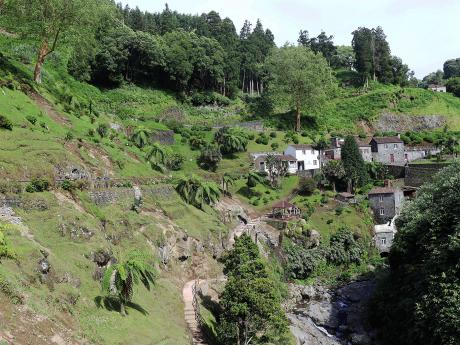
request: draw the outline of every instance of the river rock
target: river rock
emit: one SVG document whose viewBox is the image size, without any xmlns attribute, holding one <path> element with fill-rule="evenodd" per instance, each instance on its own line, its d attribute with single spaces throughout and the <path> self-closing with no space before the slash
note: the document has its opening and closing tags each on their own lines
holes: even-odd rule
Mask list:
<svg viewBox="0 0 460 345">
<path fill-rule="evenodd" d="M 325 327 L 329 329 L 334 329 L 338 328 L 339 324 L 339 316 L 337 308 L 328 300 L 324 300 L 319 302 L 315 301 L 311 302 L 306 309 L 305 313 L 312 319 L 315 324 Z"/>
</svg>

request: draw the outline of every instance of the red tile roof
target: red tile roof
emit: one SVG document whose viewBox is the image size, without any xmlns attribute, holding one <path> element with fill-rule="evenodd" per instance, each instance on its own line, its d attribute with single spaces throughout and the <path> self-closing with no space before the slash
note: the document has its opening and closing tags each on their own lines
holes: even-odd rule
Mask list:
<svg viewBox="0 0 460 345">
<path fill-rule="evenodd" d="M 290 208 L 297 208 L 296 206 L 292 204 L 285 200 L 284 200 L 282 201 L 281 201 L 272 206 L 272 208 L 279 208 L 283 209 Z"/>
</svg>

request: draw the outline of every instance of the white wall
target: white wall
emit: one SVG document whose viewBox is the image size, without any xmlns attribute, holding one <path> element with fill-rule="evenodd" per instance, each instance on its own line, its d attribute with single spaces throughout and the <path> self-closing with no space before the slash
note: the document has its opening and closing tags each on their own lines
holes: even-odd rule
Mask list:
<svg viewBox="0 0 460 345">
<path fill-rule="evenodd" d="M 309 149 L 301 150 L 289 145 L 285 151 L 285 155 L 291 155 L 296 158 L 298 162 L 304 161 L 304 170 L 311 170 L 320 168 L 319 155 L 319 150 Z"/>
</svg>

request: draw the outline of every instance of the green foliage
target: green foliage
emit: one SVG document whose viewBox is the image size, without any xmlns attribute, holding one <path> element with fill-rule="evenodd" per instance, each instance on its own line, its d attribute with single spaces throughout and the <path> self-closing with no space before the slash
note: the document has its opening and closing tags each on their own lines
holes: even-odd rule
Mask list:
<svg viewBox="0 0 460 345">
<path fill-rule="evenodd" d="M 389 257 L 390 268 L 389 275 L 382 280 L 371 310 L 373 322 L 380 327 L 382 336 L 387 344 L 406 345 L 409 338 L 411 344 L 444 345 L 456 344 L 460 342 L 460 318 L 460 297 L 459 293 L 460 283 L 458 260 L 460 256 L 460 230 L 458 217 L 460 201 L 460 163 L 456 162 L 437 174 L 430 183 L 426 184 L 418 191 L 416 199 L 405 207 L 396 222 L 397 231 Z"/>
<path fill-rule="evenodd" d="M 10 130 L 12 130 L 13 126 L 12 122 L 9 119 L 2 115 L 0 115 L 0 128 Z"/>
<path fill-rule="evenodd" d="M 280 143 L 274 142 L 270 145 L 272 150 L 275 151 L 279 148 L 279 144 Z"/>
<path fill-rule="evenodd" d="M 346 136 L 344 144 L 341 151 L 341 155 L 344 169 L 352 191 L 357 187 L 360 187 L 366 184 L 368 178 L 367 173 L 366 167 L 363 159 L 360 153 L 358 146 L 354 137 L 352 136 Z"/>
<path fill-rule="evenodd" d="M 131 138 L 131 139 L 137 147 L 142 148 L 149 144 L 150 140 L 150 131 L 146 128 L 142 126 L 141 126 L 137 128 L 136 129 Z"/>
<path fill-rule="evenodd" d="M 134 286 L 142 283 L 146 289 L 150 290 L 151 284 L 154 284 L 156 277 L 156 273 L 152 265 L 149 263 L 150 259 L 150 256 L 137 250 L 133 250 L 127 255 L 126 259 L 122 259 L 117 263 L 110 266 L 105 270 L 102 282 L 102 290 L 109 295 L 115 295 L 119 299 L 120 305 L 120 311 L 123 316 L 126 316 L 126 310 L 125 308 L 128 302 L 131 302 L 134 291 Z"/>
<path fill-rule="evenodd" d="M 301 195 L 311 195 L 317 187 L 317 183 L 313 178 L 309 177 L 305 178 L 302 178 L 299 182 L 298 193 Z"/>
<path fill-rule="evenodd" d="M 455 96 L 460 97 L 460 77 L 456 77 L 448 80 L 446 84 L 447 91 L 453 93 Z"/>
<path fill-rule="evenodd" d="M 198 159 L 198 163 L 202 168 L 207 170 L 216 171 L 217 168 L 222 158 L 222 155 L 219 148 L 215 145 L 206 145 L 205 147 L 201 149 L 200 155 Z"/>
<path fill-rule="evenodd" d="M 0 260 L 3 259 L 8 259 L 17 260 L 17 255 L 15 251 L 11 246 L 7 240 L 6 238 L 6 234 L 5 233 L 9 230 L 14 229 L 14 227 L 10 225 L 0 224 Z"/>
<path fill-rule="evenodd" d="M 217 329 L 218 338 L 222 344 L 237 343 L 248 343 L 249 339 L 255 344 L 286 344 L 286 335 L 288 331 L 288 323 L 281 306 L 281 297 L 274 281 L 268 273 L 266 265 L 260 256 L 258 248 L 248 235 L 244 234 L 235 240 L 234 248 L 223 256 L 222 260 L 224 264 L 224 273 L 229 277 L 219 301 L 222 309 Z"/>
<path fill-rule="evenodd" d="M 33 178 L 30 183 L 26 186 L 26 191 L 30 193 L 47 191 L 49 189 L 50 185 L 49 181 L 45 178 Z"/>
<path fill-rule="evenodd" d="M 307 111 L 312 114 L 330 97 L 334 88 L 336 81 L 328 64 L 324 57 L 300 46 L 285 46 L 281 48 L 273 50 L 272 54 L 267 61 L 267 68 L 272 78 L 271 86 L 269 91 L 272 92 L 273 98 L 275 102 L 289 110 L 295 109 L 296 113 L 296 130 L 300 131 L 301 119 L 301 111 Z"/>
<path fill-rule="evenodd" d="M 35 116 L 29 115 L 25 117 L 27 118 L 26 119 L 33 125 L 35 125 L 35 124 L 37 120 L 37 118 Z"/>
<path fill-rule="evenodd" d="M 455 58 L 457 59 L 451 59 L 444 62 L 443 69 L 444 75 L 442 76 L 446 79 L 454 78 L 456 77 L 460 77 L 460 58 Z"/>
<path fill-rule="evenodd" d="M 322 173 L 327 180 L 332 184 L 334 192 L 336 189 L 336 184 L 340 181 L 346 176 L 346 172 L 342 161 L 334 160 L 330 160 L 324 165 L 322 169 Z"/>
<path fill-rule="evenodd" d="M 103 138 L 107 136 L 109 130 L 109 126 L 105 123 L 100 123 L 96 129 L 97 133 L 99 134 L 101 138 Z"/>
<path fill-rule="evenodd" d="M 203 210 L 204 205 L 210 205 L 215 203 L 219 200 L 220 196 L 220 190 L 218 186 L 213 182 L 208 181 L 204 181 L 200 178 L 196 176 L 189 177 L 185 177 L 181 178 L 176 186 L 176 190 L 183 200 L 189 204 Z"/>
<path fill-rule="evenodd" d="M 246 151 L 248 142 L 248 134 L 240 128 L 233 128 L 223 127 L 216 132 L 214 138 L 215 142 L 219 144 L 223 154 L 231 154 Z"/>
</svg>

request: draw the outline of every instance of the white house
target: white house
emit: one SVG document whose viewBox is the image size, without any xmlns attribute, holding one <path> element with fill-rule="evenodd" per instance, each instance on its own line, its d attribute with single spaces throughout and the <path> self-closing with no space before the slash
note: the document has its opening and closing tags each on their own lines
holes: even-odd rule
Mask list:
<svg viewBox="0 0 460 345">
<path fill-rule="evenodd" d="M 320 169 L 320 152 L 312 147 L 312 145 L 302 144 L 290 144 L 284 152 L 285 155 L 294 157 L 297 162 L 297 171 L 302 171 L 315 170 Z"/>
<path fill-rule="evenodd" d="M 437 92 L 445 93 L 447 90 L 446 91 L 446 86 L 433 84 L 430 84 L 428 87 L 428 89 L 432 91 Z"/>
<path fill-rule="evenodd" d="M 381 255 L 385 255 L 389 253 L 391 247 L 397 230 L 395 224 L 395 219 L 398 217 L 396 216 L 390 220 L 392 221 L 386 222 L 388 223 L 382 224 L 374 225 L 374 238 L 375 244 Z"/>
</svg>

